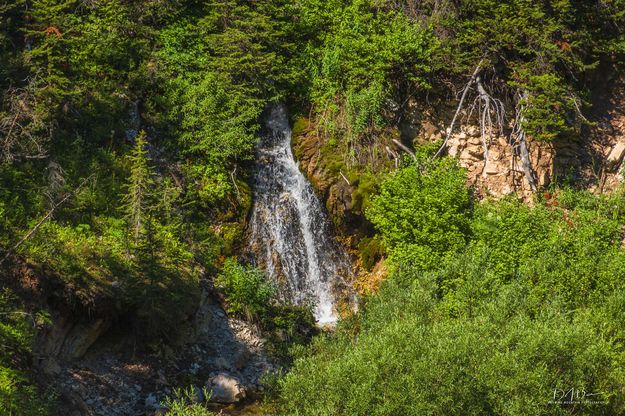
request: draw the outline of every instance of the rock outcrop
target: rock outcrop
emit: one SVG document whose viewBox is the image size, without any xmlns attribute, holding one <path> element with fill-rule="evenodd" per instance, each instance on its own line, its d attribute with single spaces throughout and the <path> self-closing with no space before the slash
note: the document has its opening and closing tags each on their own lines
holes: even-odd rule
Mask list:
<svg viewBox="0 0 625 416">
<path fill-rule="evenodd" d="M 620 166 L 622 162 L 625 155 L 625 142 L 617 142 L 610 152 L 606 160 L 606 166 L 608 170 L 613 172 L 617 170 Z"/>
<path fill-rule="evenodd" d="M 521 167 L 521 161 L 514 151 L 513 146 L 506 137 L 494 137 L 486 140 L 485 144 L 477 127 L 468 125 L 461 127 L 459 132 L 452 135 L 448 141 L 447 150 L 448 155 L 457 158 L 460 165 L 466 169 L 468 184 L 475 186 L 479 196 L 487 196 L 500 197 L 513 193 L 526 197 L 531 197 L 531 187 Z M 538 187 L 548 186 L 553 175 L 553 167 L 554 153 L 550 144 L 533 141 L 528 144 L 531 164 L 536 176 Z"/>
<path fill-rule="evenodd" d="M 130 335 L 105 333 L 111 326 L 110 322 L 102 319 L 74 322 L 70 318 L 57 316 L 50 327 L 40 333 L 36 343 L 36 356 L 49 384 L 53 385 L 61 395 L 65 411 L 71 416 L 117 416 L 166 414 L 166 398 L 174 395 L 174 389 L 192 387 L 197 393 L 197 402 L 205 401 L 201 387 L 207 379 L 206 387 L 213 392 L 210 400 L 217 404 L 235 403 L 252 396 L 262 388 L 260 379 L 265 372 L 273 371 L 274 367 L 264 353 L 265 342 L 256 328 L 246 322 L 228 317 L 207 286 L 204 292 L 194 319 L 182 333 L 187 334 L 185 339 L 179 340 L 180 348 L 176 351 L 163 345 L 155 351 L 138 348 Z"/>
<path fill-rule="evenodd" d="M 109 329 L 111 323 L 110 320 L 103 318 L 97 318 L 93 320 L 81 320 L 77 322 L 73 320 L 69 317 L 57 314 L 53 319 L 51 324 L 39 332 L 34 344 L 33 352 L 39 366 L 46 375 L 54 375 L 59 373 L 61 363 L 76 360 L 82 358 L 88 350 L 104 332 Z"/>
</svg>

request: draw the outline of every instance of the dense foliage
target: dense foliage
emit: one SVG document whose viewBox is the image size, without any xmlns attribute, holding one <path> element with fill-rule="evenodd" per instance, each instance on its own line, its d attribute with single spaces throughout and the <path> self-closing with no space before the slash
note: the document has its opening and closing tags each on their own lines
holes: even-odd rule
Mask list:
<svg viewBox="0 0 625 416">
<path fill-rule="evenodd" d="M 269 281 L 262 271 L 251 267 L 246 267 L 238 263 L 236 259 L 230 258 L 225 261 L 222 273 L 215 279 L 215 284 L 224 291 L 230 312 L 246 316 L 250 319 L 258 319 L 266 316 L 273 300 L 277 294 L 277 287 Z"/>
<path fill-rule="evenodd" d="M 368 298 L 364 310 L 355 318 L 345 321 L 335 335 L 315 339 L 282 382 L 282 401 L 292 414 L 312 415 L 479 414 L 569 414 L 574 407 L 579 414 L 621 414 L 625 409 L 619 388 L 625 379 L 622 365 L 625 355 L 622 345 L 623 276 L 625 272 L 625 253 L 621 246 L 622 225 L 625 218 L 622 194 L 604 198 L 565 190 L 547 194 L 533 209 L 513 200 L 479 205 L 474 211 L 462 209 L 465 201 L 449 206 L 448 195 L 459 195 L 453 169 L 444 161 L 419 173 L 438 186 L 424 186 L 414 177 L 418 165 L 407 166 L 387 179 L 369 211 L 387 245 L 394 271 L 378 293 Z M 429 228 L 429 239 L 405 233 L 423 213 L 436 212 L 442 204 L 458 217 L 448 219 L 450 225 Z M 578 407 L 560 403 L 571 388 L 598 395 L 578 398 Z M 468 225 L 458 244 L 457 223 Z M 395 241 L 418 242 L 409 251 Z M 384 222 L 378 214 L 383 211 L 394 221 Z M 405 208 L 419 194 L 421 204 Z M 445 261 L 433 264 L 427 259 L 445 257 Z"/>
<path fill-rule="evenodd" d="M 308 311 L 280 304 L 261 272 L 225 258 L 236 254 L 250 204 L 249 169 L 263 110 L 268 102 L 282 100 L 311 120 L 323 143 L 320 154 L 330 172 L 353 186 L 353 214 L 365 215 L 378 232 L 361 241 L 371 253 L 364 263 L 371 265 L 385 246 L 392 275 L 379 294 L 370 299 L 363 313 L 331 339 L 319 338 L 283 384 L 287 409 L 307 414 L 362 414 L 460 413 L 454 406 L 466 402 L 469 413 L 522 413 L 556 413 L 557 407 L 539 407 L 554 384 L 605 392 L 610 403 L 606 413 L 621 412 L 622 402 L 610 392 L 622 380 L 618 317 L 623 258 L 620 242 L 621 202 L 560 191 L 530 209 L 511 201 L 475 206 L 460 169 L 451 161 L 429 162 L 429 156 L 407 164 L 386 149 L 416 102 L 446 103 L 464 87 L 474 70 L 486 92 L 503 104 L 501 130 L 513 126 L 529 138 L 548 141 L 576 139 L 587 121 L 592 91 L 607 78 L 619 76 L 625 48 L 625 3 L 621 0 L 585 1 L 473 0 L 268 0 L 188 0 L 0 0 L 0 265 L 3 277 L 22 267 L 40 270 L 62 287 L 63 303 L 79 314 L 110 308 L 106 313 L 128 317 L 134 333 L 145 339 L 172 339 L 199 299 L 201 278 L 215 279 L 232 314 L 253 318 L 280 339 L 277 355 L 288 356 L 284 344 L 309 340 L 311 319 Z M 34 415 L 41 406 L 27 380 L 27 365 L 8 356 L 27 357 L 31 332 L 19 303 L 2 299 L 2 328 L 0 380 L 0 411 Z M 381 174 L 393 165 L 405 165 L 387 177 L 375 198 Z M 468 101 L 479 98 L 473 84 Z"/>
<path fill-rule="evenodd" d="M 17 297 L 12 294 L 10 290 L 6 289 L 0 292 L 0 338 L 2 342 L 0 346 L 0 411 L 3 415 L 38 416 L 43 416 L 51 414 L 51 400 L 40 399 L 40 391 L 28 381 L 27 360 L 31 350 L 30 339 L 37 327 L 45 323 L 47 317 L 43 314 L 32 314 L 22 309 Z"/>
<path fill-rule="evenodd" d="M 454 161 L 448 160 L 434 164 L 425 159 L 410 165 L 393 173 L 382 185 L 378 195 L 373 199 L 367 212 L 367 216 L 380 233 L 383 241 L 395 257 L 400 256 L 401 260 L 394 258 L 399 262 L 415 262 L 424 268 L 435 267 L 442 261 L 444 256 L 454 254 L 464 246 L 469 232 L 470 192 L 467 188 L 464 174 Z"/>
<path fill-rule="evenodd" d="M 236 258 L 228 258 L 224 263 L 222 271 L 215 279 L 215 283 L 225 296 L 226 306 L 229 313 L 255 323 L 264 330 L 268 343 L 266 350 L 275 359 L 286 362 L 291 359 L 289 349 L 295 345 L 306 344 L 316 332 L 315 321 L 311 307 L 304 305 L 292 305 L 279 298 L 279 286 L 270 280 L 266 274 L 257 268 L 240 264 Z"/>
</svg>

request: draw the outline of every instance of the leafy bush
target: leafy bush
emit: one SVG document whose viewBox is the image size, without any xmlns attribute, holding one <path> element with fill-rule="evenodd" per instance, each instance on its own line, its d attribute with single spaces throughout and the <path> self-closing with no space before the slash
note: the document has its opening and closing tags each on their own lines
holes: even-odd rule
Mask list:
<svg viewBox="0 0 625 416">
<path fill-rule="evenodd" d="M 623 277 L 625 273 L 625 251 L 621 244 L 625 207 L 621 193 L 605 197 L 563 189 L 545 193 L 532 208 L 513 200 L 480 203 L 472 212 L 466 202 L 469 191 L 461 189 L 454 169 L 418 171 L 412 165 L 387 178 L 372 205 L 372 219 L 391 250 L 392 273 L 377 293 L 368 297 L 358 315 L 340 323 L 335 334 L 316 337 L 308 348 L 301 349 L 292 369 L 280 382 L 280 401 L 286 414 L 311 415 L 439 415 L 482 415 L 570 414 L 572 407 L 557 402 L 578 399 L 575 412 L 592 415 L 625 413 L 621 387 L 625 380 L 623 338 Z M 450 220 L 424 234 L 421 230 L 437 220 L 433 214 L 438 206 L 450 206 Z M 565 396 L 574 388 L 578 397 Z M 460 196 L 451 192 L 459 188 Z"/>
<path fill-rule="evenodd" d="M 205 389 L 199 390 L 195 386 L 191 386 L 185 390 L 179 389 L 175 389 L 173 395 L 166 398 L 164 406 L 167 410 L 166 416 L 210 416 L 215 414 L 204 407 L 204 404 L 208 403 L 210 398 L 210 392 Z"/>
<path fill-rule="evenodd" d="M 485 274 L 479 257 L 469 257 L 440 271 L 392 277 L 383 287 L 380 293 L 370 300 L 362 314 L 358 336 L 354 338 L 347 330 L 329 338 L 315 340 L 304 356 L 296 361 L 293 369 L 282 381 L 282 401 L 288 414 L 314 415 L 477 414 L 491 415 L 568 414 L 567 408 L 551 403 L 555 389 L 563 390 L 573 388 L 600 393 L 597 404 L 586 404 L 587 414 L 620 414 L 625 408 L 619 392 L 625 376 L 620 364 L 625 354 L 619 342 L 622 317 L 613 314 L 624 299 L 621 294 L 604 298 L 608 306 L 599 305 L 578 309 L 574 314 L 556 299 L 548 302 L 542 301 L 538 310 L 530 293 L 533 288 L 522 279 L 506 284 L 493 283 Z M 444 297 L 440 297 L 441 289 L 436 282 L 453 274 L 458 268 L 463 279 Z"/>
<path fill-rule="evenodd" d="M 596 197 L 568 191 L 561 191 L 551 194 L 549 199 L 533 208 L 511 201 L 483 204 L 477 208 L 472 226 L 474 237 L 473 246 L 487 253 L 484 268 L 494 275 L 495 279 L 507 281 L 522 276 L 532 288 L 531 293 L 538 305 L 557 293 L 573 307 L 587 303 L 590 297 L 608 295 L 604 290 L 617 284 L 618 278 L 625 271 L 622 266 L 623 252 L 620 244 L 623 219 L 623 202 L 620 194 L 609 197 Z"/>
<path fill-rule="evenodd" d="M 299 28 L 305 33 L 316 34 L 318 39 L 313 38 L 300 59 L 310 75 L 310 96 L 312 102 L 328 122 L 325 127 L 347 133 L 349 139 L 356 139 L 371 128 L 380 127 L 385 123 L 382 116 L 386 100 L 402 93 L 402 89 L 409 81 L 421 87 L 426 87 L 432 56 L 438 44 L 428 27 L 412 24 L 407 16 L 402 13 L 377 6 L 374 1 L 358 1 L 342 3 L 313 0 L 300 2 L 302 20 Z M 347 114 L 346 122 L 341 122 L 342 112 L 340 107 L 345 107 Z"/>
<path fill-rule="evenodd" d="M 44 416 L 52 414 L 53 398 L 45 395 L 29 380 L 25 370 L 31 349 L 31 342 L 37 325 L 43 324 L 46 319 L 45 314 L 31 314 L 21 309 L 16 297 L 7 289 L 1 289 L 0 294 L 0 414 L 20 416 Z"/>
<path fill-rule="evenodd" d="M 222 272 L 215 280 L 215 285 L 224 291 L 228 305 L 228 309 L 233 313 L 242 315 L 251 320 L 260 320 L 266 316 L 277 292 L 277 287 L 267 279 L 266 275 L 261 271 L 252 267 L 239 264 L 236 258 L 230 258 L 225 261 Z"/>
<path fill-rule="evenodd" d="M 290 347 L 305 344 L 316 334 L 315 319 L 310 306 L 301 306 L 289 304 L 281 301 L 277 298 L 278 286 L 269 280 L 263 272 L 253 267 L 240 264 L 236 258 L 229 258 L 225 261 L 222 271 L 215 280 L 215 285 L 223 291 L 227 304 L 228 311 L 257 323 L 264 331 L 268 341 L 267 350 L 274 358 L 283 362 L 291 361 Z"/>
<path fill-rule="evenodd" d="M 598 405 L 587 405 L 588 414 L 618 414 L 623 411 L 625 404 L 618 393 L 625 376 L 619 364 L 623 358 L 623 350 L 593 322 L 597 310 L 583 310 L 574 315 L 560 309 L 556 304 L 546 305 L 537 317 L 524 312 L 523 288 L 520 284 L 500 288 L 495 298 L 486 298 L 471 304 L 469 309 L 458 318 L 437 318 L 437 310 L 442 304 L 436 300 L 436 293 L 421 286 L 412 286 L 411 301 L 393 314 L 387 303 L 377 302 L 365 313 L 388 317 L 385 322 L 363 330 L 357 338 L 339 337 L 335 339 L 317 340 L 307 356 L 296 361 L 294 368 L 282 381 L 282 399 L 288 414 L 313 415 L 410 415 L 433 414 L 447 415 L 482 414 L 487 415 L 568 414 L 566 407 L 548 403 L 553 399 L 554 389 L 580 388 L 590 392 L 601 392 Z M 384 288 L 385 297 L 397 296 L 405 299 L 405 287 Z"/>
<path fill-rule="evenodd" d="M 414 265 L 420 264 L 425 268 L 438 257 L 448 252 L 455 252 L 463 247 L 469 234 L 469 217 L 471 205 L 470 192 L 466 187 L 464 173 L 453 160 L 446 160 L 434 163 L 422 160 L 394 172 L 382 183 L 379 194 L 372 199 L 366 215 L 379 232 L 391 255 L 400 256 L 412 256 Z"/>
</svg>

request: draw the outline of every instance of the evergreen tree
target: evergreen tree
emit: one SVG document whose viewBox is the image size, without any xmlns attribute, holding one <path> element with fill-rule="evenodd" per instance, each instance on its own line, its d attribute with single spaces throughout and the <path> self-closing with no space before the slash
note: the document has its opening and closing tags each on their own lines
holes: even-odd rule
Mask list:
<svg viewBox="0 0 625 416">
<path fill-rule="evenodd" d="M 153 173 L 149 164 L 150 160 L 147 149 L 147 135 L 143 129 L 136 138 L 134 147 L 129 157 L 130 167 L 130 175 L 127 186 L 127 192 L 125 196 L 125 210 L 130 232 L 135 243 L 139 241 L 143 231 L 150 206 L 149 203 L 154 184 Z"/>
</svg>

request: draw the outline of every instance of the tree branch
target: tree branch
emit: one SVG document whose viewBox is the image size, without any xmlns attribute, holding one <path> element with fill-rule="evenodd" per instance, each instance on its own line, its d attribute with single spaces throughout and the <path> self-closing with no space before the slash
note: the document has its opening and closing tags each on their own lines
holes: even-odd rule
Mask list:
<svg viewBox="0 0 625 416">
<path fill-rule="evenodd" d="M 22 244 L 35 234 L 40 227 L 51 217 L 54 212 L 83 186 L 90 179 L 94 176 L 94 173 L 81 182 L 75 190 L 64 195 L 64 197 L 56 203 L 40 221 L 27 233 L 12 247 L 6 252 L 4 257 L 0 261 L 0 265 L 4 263 Z"/>
<path fill-rule="evenodd" d="M 470 88 L 478 74 L 481 69 L 481 66 L 484 60 L 480 60 L 471 77 L 467 84 L 465 86 L 459 103 L 450 125 L 447 130 L 447 134 L 445 140 L 441 146 L 432 158 L 433 161 L 442 151 L 446 146 L 451 136 L 457 118 L 462 108 L 467 94 Z"/>
<path fill-rule="evenodd" d="M 401 149 L 410 155 L 411 155 L 414 160 L 416 160 L 416 156 L 412 150 L 411 150 L 406 146 L 402 143 L 396 139 L 392 139 L 393 143 L 399 147 Z"/>
<path fill-rule="evenodd" d="M 515 125 L 511 135 L 514 137 L 513 147 L 516 151 L 521 160 L 522 169 L 532 192 L 536 192 L 537 188 L 536 182 L 533 171 L 528 147 L 527 146 L 526 134 L 522 127 L 524 119 L 523 113 L 524 107 L 520 102 L 524 99 L 526 94 L 524 94 L 519 96 L 517 102 L 518 102 L 516 110 Z"/>
</svg>

